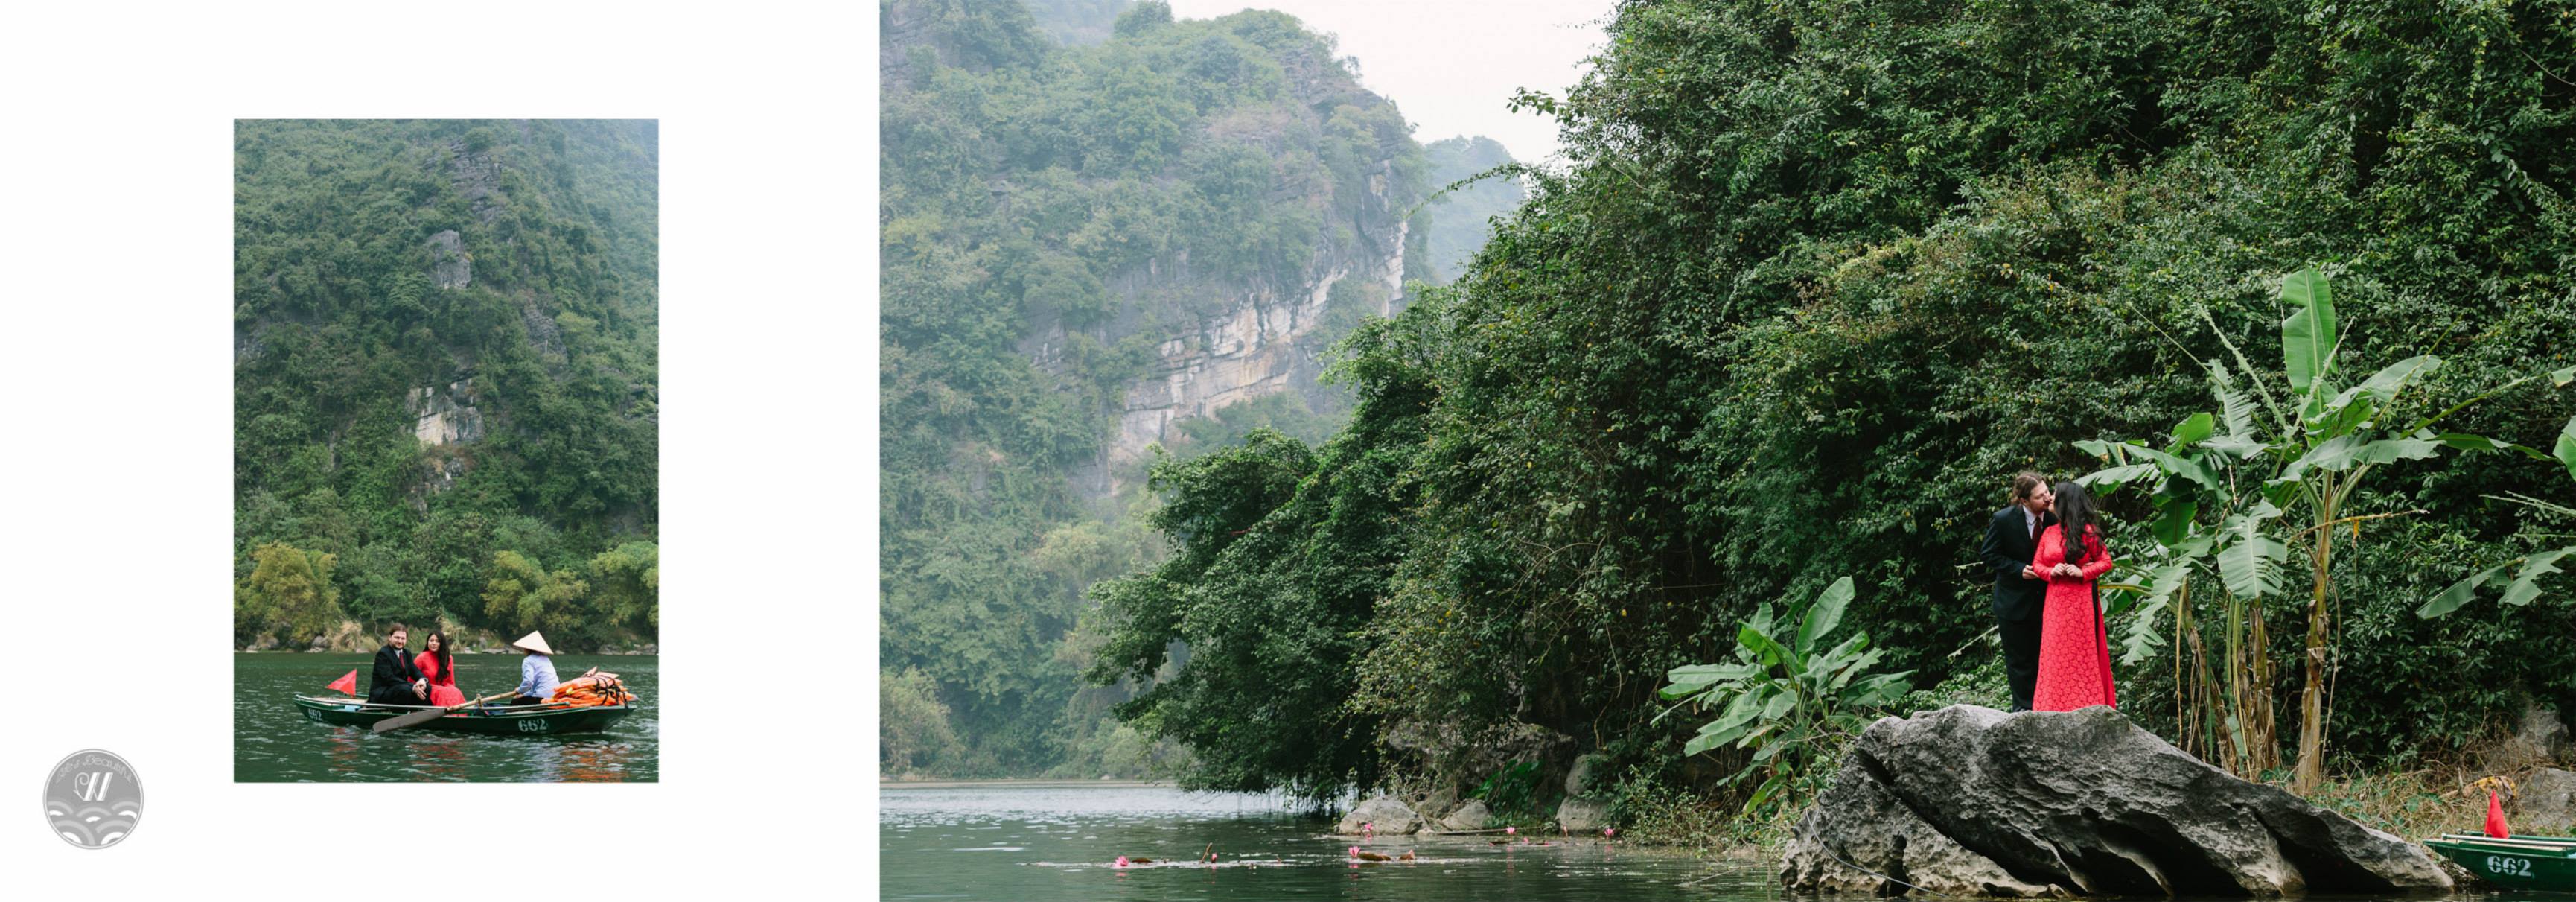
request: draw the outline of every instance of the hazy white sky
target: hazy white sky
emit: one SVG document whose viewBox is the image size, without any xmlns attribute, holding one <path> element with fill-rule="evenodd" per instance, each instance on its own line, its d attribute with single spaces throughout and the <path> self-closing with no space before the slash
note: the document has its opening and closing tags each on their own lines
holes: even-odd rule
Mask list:
<svg viewBox="0 0 2576 902">
<path fill-rule="evenodd" d="M 1533 161 L 1558 150 L 1554 121 L 1534 112 L 1509 113 L 1505 104 L 1516 88 L 1528 87 L 1560 96 L 1578 79 L 1582 61 L 1604 43 L 1602 28 L 1615 0 L 1480 0 L 1168 0 L 1177 18 L 1208 19 L 1248 8 L 1275 9 L 1300 18 L 1310 30 L 1336 34 L 1339 54 L 1358 58 L 1362 85 L 1396 102 L 1422 144 L 1460 135 L 1483 135 L 1501 142 L 1516 160 Z"/>
</svg>

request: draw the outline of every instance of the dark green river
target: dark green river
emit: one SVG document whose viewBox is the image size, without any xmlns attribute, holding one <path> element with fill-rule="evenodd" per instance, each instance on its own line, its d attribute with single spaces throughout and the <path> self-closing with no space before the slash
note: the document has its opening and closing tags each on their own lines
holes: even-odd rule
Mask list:
<svg viewBox="0 0 2576 902">
<path fill-rule="evenodd" d="M 1552 845 L 1491 844 L 1486 837 L 1379 837 L 1369 842 L 1330 834 L 1332 822 L 1295 814 L 1276 798 L 1231 794 L 1193 794 L 1157 787 L 1062 784 L 1006 784 L 880 789 L 879 893 L 882 899 L 1054 900 L 1059 899 L 1185 900 L 1315 898 L 1418 902 L 1465 899 L 1560 900 L 1768 900 L 1777 898 L 1775 861 L 1705 861 L 1668 850 L 1548 838 Z M 1352 845 L 1391 856 L 1414 852 L 1416 861 L 1356 863 L 1347 854 Z M 1118 868 L 1112 863 L 1120 856 L 1158 859 L 1155 864 Z M 1218 856 L 1214 865 L 1195 861 L 1209 848 Z"/>
<path fill-rule="evenodd" d="M 1484 837 L 1381 836 L 1370 842 L 1331 834 L 1333 823 L 1292 813 L 1278 798 L 1231 794 L 1194 794 L 1153 786 L 1022 783 L 879 786 L 879 895 L 888 900 L 1195 900 L 1332 899 L 1443 902 L 1450 900 L 1561 900 L 1774 902 L 1784 897 L 1777 884 L 1778 860 L 1704 860 L 1666 849 L 1550 839 L 1553 845 L 1493 845 Z M 2392 902 L 2549 902 L 2572 897 L 2529 891 L 2384 897 Z M 1352 845 L 1391 856 L 1413 852 L 1414 861 L 1354 862 L 1347 852 Z M 2311 902 L 2357 902 L 2375 897 L 2309 896 Z M 1154 858 L 1156 863 L 1118 868 L 1114 859 Z M 1210 848 L 1218 855 L 1213 865 L 1198 859 Z"/>
<path fill-rule="evenodd" d="M 364 729 L 328 726 L 305 719 L 290 701 L 295 694 L 332 695 L 326 685 L 355 667 L 363 694 L 371 654 L 237 653 L 234 658 L 234 780 L 244 782 L 480 781 L 485 782 L 652 782 L 658 780 L 658 656 L 558 655 L 553 659 L 559 674 L 568 679 L 593 666 L 619 674 L 637 698 L 637 709 L 601 733 L 554 736 L 483 736 L 404 730 L 378 735 Z M 519 682 L 519 654 L 456 655 L 459 689 L 469 698 L 506 691 Z"/>
</svg>

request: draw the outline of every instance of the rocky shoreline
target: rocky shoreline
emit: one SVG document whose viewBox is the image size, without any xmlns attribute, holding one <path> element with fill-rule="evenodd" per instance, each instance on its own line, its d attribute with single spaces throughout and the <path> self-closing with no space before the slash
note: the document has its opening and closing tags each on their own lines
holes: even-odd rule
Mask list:
<svg viewBox="0 0 2576 902">
<path fill-rule="evenodd" d="M 2310 893 L 2398 894 L 2450 892 L 2455 880 L 2423 847 L 2317 806 L 2277 787 L 2243 781 L 2176 749 L 2108 707 L 2012 714 L 1972 705 L 1957 705 L 1904 718 L 1887 717 L 1869 726 L 1847 756 L 1833 784 L 1799 820 L 1782 858 L 1780 883 L 1791 892 L 2056 897 L 2091 895 L 2276 896 Z"/>
</svg>

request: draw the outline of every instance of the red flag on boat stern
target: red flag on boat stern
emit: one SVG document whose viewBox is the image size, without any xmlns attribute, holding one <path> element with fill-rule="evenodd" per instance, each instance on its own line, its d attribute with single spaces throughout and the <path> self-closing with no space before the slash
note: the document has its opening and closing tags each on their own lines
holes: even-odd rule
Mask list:
<svg viewBox="0 0 2576 902">
<path fill-rule="evenodd" d="M 353 669 L 342 677 L 330 684 L 326 687 L 346 694 L 355 695 L 355 681 L 356 671 Z"/>
<path fill-rule="evenodd" d="M 2510 834 L 2497 794 L 2490 791 L 2490 803 L 2486 817 L 2484 828 L 2486 835 L 2495 838 L 2507 838 Z"/>
</svg>

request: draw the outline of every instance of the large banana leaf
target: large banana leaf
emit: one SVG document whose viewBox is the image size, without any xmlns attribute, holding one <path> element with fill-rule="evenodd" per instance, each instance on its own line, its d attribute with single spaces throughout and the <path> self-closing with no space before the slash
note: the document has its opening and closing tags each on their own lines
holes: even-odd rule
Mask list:
<svg viewBox="0 0 2576 902">
<path fill-rule="evenodd" d="M 2576 552 L 2576 546 L 2538 553 L 2529 557 L 2499 600 L 2502 605 L 2522 606 L 2537 598 L 2540 593 L 2537 579 L 2544 574 L 2561 572 L 2554 564 L 2559 559 Z"/>
<path fill-rule="evenodd" d="M 2318 388 L 2330 374 L 2337 333 L 2329 283 L 2322 273 L 2312 267 L 2285 276 L 2280 289 L 2281 300 L 2293 309 L 2282 325 L 2285 367 L 2295 396 L 2302 398 L 2302 409 L 2312 407 L 2323 394 Z"/>
<path fill-rule="evenodd" d="M 2166 562 L 2149 571 L 2144 584 L 2146 589 L 2143 599 L 2135 606 L 2123 636 L 2123 665 L 2136 665 L 2155 655 L 2165 643 L 2160 621 L 2175 594 L 2184 588 L 2190 576 L 2193 559 L 2187 557 Z"/>
<path fill-rule="evenodd" d="M 2418 608 L 2415 614 L 2420 618 L 2431 618 L 2450 613 L 2474 599 L 2476 590 L 2502 577 L 2503 573 L 2517 562 L 2523 567 L 2508 585 L 2499 603 L 2517 606 L 2524 605 L 2540 596 L 2538 578 L 2549 573 L 2561 572 L 2554 562 L 2576 552 L 2576 547 L 2567 547 L 2544 552 L 2475 573 L 2456 582 Z"/>
<path fill-rule="evenodd" d="M 1667 700 L 1677 700 L 1705 690 L 1718 683 L 1740 680 L 1761 673 L 1760 667 L 1747 664 L 1702 664 L 1674 668 L 1668 672 L 1668 685 L 1660 690 L 1660 695 Z"/>
<path fill-rule="evenodd" d="M 2247 598 L 2270 597 L 2279 593 L 2282 581 L 2277 564 L 2287 556 L 2287 544 L 2261 531 L 2262 521 L 2279 516 L 2281 511 L 2268 501 L 2258 503 L 2254 512 L 2231 519 L 2225 530 L 2232 534 L 2230 543 L 2216 554 L 2223 582 L 2230 593 Z"/>
<path fill-rule="evenodd" d="M 2422 459 L 2432 457 L 2444 443 L 2438 441 L 2418 439 L 2384 439 L 2373 441 L 2362 435 L 2355 434 L 2337 437 L 2316 445 L 2285 469 L 2279 480 L 2299 480 L 2309 468 L 2341 473 L 2355 466 L 2389 463 L 2401 459 Z"/>
<path fill-rule="evenodd" d="M 1765 666 L 1785 666 L 1792 675 L 1802 671 L 1803 667 L 1796 654 L 1763 631 L 1755 628 L 1750 622 L 1740 625 L 1738 637 L 1739 644 L 1754 651 L 1761 664 Z"/>
<path fill-rule="evenodd" d="M 2172 434 L 2177 446 L 2188 446 L 2211 436 L 2215 430 L 2215 419 L 2208 412 L 2200 412 L 2192 415 L 2176 426 Z"/>
<path fill-rule="evenodd" d="M 2126 446 L 2122 450 L 2127 453 L 2145 457 L 2159 465 L 2167 472 L 2191 481 L 2211 491 L 2223 491 L 2221 480 L 2216 471 L 2204 462 L 2184 458 L 2155 449 L 2141 446 Z"/>
<path fill-rule="evenodd" d="M 2213 393 L 2221 404 L 2221 421 L 2224 427 L 2224 438 L 2231 441 L 2254 442 L 2253 403 L 2235 384 L 2229 372 L 2221 360 L 2211 358 L 2203 362 L 2210 375 Z"/>
<path fill-rule="evenodd" d="M 1804 619 L 1796 638 L 1796 649 L 1802 655 L 1812 652 L 1817 641 L 1837 626 L 1848 604 L 1854 596 L 1854 585 L 1849 575 L 1840 578 L 1820 594 Z"/>
<path fill-rule="evenodd" d="M 2557 438 L 2553 450 L 2553 455 L 2567 467 L 2571 479 L 2576 479 L 2576 418 L 2572 416 Z"/>
<path fill-rule="evenodd" d="M 2358 396 L 2367 395 L 2380 405 L 2390 404 L 2409 381 L 2438 369 L 2444 363 L 2440 357 L 2432 355 L 2418 355 L 2389 365 L 2360 384 L 2338 396 L 2334 406 L 2342 406 Z"/>
</svg>

